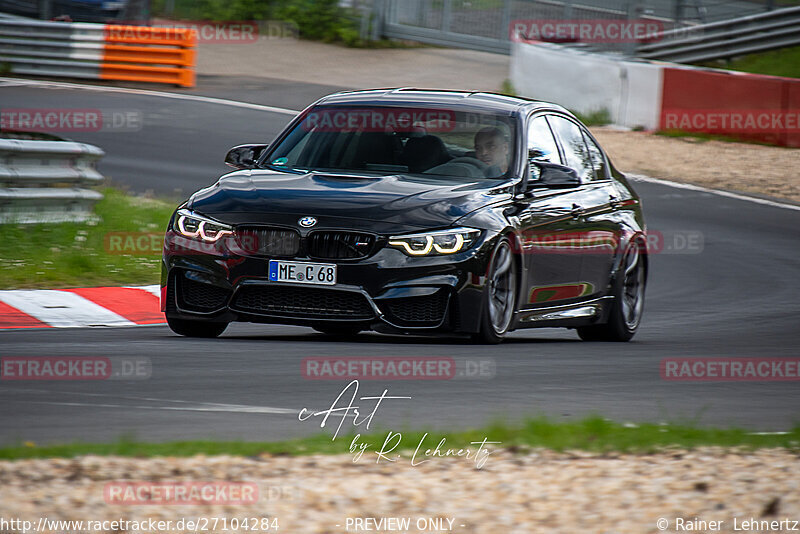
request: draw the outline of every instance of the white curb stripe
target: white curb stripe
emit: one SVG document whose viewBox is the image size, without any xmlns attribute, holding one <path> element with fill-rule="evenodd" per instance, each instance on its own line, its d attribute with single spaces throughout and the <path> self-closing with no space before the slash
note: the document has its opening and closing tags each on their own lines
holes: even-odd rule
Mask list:
<svg viewBox="0 0 800 534">
<path fill-rule="evenodd" d="M 110 326 L 135 326 L 135 324 L 103 307 L 74 293 L 56 290 L 11 290 L 0 292 L 0 301 L 5 303 L 53 327 Z"/>
<path fill-rule="evenodd" d="M 187 94 L 183 94 L 149 90 L 135 89 L 107 86 L 100 86 L 85 84 L 31 80 L 20 81 L 16 79 L 0 78 L 0 82 L 11 82 L 15 85 L 21 85 L 49 87 L 68 89 L 80 89 L 107 92 L 151 96 L 223 105 L 289 115 L 297 115 L 301 111 L 277 107 L 256 104 L 226 99 Z"/>
<path fill-rule="evenodd" d="M 739 200 L 746 201 L 773 207 L 800 211 L 800 206 L 796 205 L 783 203 L 735 193 L 703 187 L 691 184 L 682 183 L 650 177 L 649 176 L 629 173 L 624 173 L 626 177 L 630 178 L 635 181 L 647 182 L 677 188 L 708 193 Z"/>
<path fill-rule="evenodd" d="M 137 289 L 145 291 L 155 296 L 160 299 L 161 295 L 161 290 L 160 285 L 156 284 L 157 285 L 139 286 L 124 286 L 125 288 L 132 289 Z"/>
<path fill-rule="evenodd" d="M 43 401 L 27 401 L 28 404 L 39 404 L 76 407 L 107 408 L 120 408 L 128 410 L 132 409 L 151 410 L 178 411 L 205 412 L 239 413 L 262 414 L 293 415 L 297 413 L 296 409 L 275 408 L 271 407 L 236 405 L 220 405 L 205 403 L 183 406 L 164 406 L 136 405 L 103 403 L 99 404 L 93 403 L 69 402 Z"/>
</svg>

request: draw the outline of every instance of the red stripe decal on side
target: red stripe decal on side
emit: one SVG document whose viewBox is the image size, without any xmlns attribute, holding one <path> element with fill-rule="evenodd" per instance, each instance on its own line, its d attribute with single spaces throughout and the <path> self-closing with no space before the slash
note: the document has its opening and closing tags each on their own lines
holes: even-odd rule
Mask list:
<svg viewBox="0 0 800 534">
<path fill-rule="evenodd" d="M 93 302 L 137 324 L 162 324 L 166 322 L 164 315 L 160 311 L 159 298 L 144 290 L 130 288 L 106 287 L 92 288 L 66 289 L 66 291 L 72 292 Z"/>
</svg>

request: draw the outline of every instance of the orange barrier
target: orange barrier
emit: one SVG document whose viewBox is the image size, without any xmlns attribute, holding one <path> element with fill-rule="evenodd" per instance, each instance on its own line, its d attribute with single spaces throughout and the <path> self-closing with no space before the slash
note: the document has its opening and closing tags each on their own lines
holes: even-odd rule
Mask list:
<svg viewBox="0 0 800 534">
<path fill-rule="evenodd" d="M 196 31 L 186 28 L 155 27 L 122 25 L 105 25 L 104 34 L 105 43 L 100 71 L 100 79 L 176 84 L 183 87 L 195 87 Z"/>
<path fill-rule="evenodd" d="M 193 69 L 135 65 L 113 64 L 110 63 L 101 65 L 100 74 L 100 79 L 174 84 L 183 87 L 195 87 L 195 73 Z"/>
<path fill-rule="evenodd" d="M 134 46 L 113 45 L 105 45 L 103 57 L 104 62 L 144 63 L 190 67 L 195 65 L 195 55 L 196 53 L 194 49 L 171 48 L 161 48 Z"/>
</svg>

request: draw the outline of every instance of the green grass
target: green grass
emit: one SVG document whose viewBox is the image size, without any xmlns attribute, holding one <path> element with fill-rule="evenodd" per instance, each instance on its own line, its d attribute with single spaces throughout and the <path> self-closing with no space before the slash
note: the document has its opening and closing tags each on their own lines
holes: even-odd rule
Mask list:
<svg viewBox="0 0 800 534">
<path fill-rule="evenodd" d="M 171 2 L 164 0 L 152 0 L 151 9 L 154 16 L 177 20 L 230 21 L 279 21 L 293 24 L 298 30 L 299 38 L 340 44 L 351 47 L 374 48 L 402 48 L 424 46 L 408 42 L 383 39 L 375 41 L 360 38 L 361 13 L 357 10 L 340 6 L 338 0 L 175 0 Z"/>
<path fill-rule="evenodd" d="M 501 94 L 514 97 L 518 96 L 511 80 L 507 78 L 508 79 L 504 79 L 500 87 L 499 92 Z"/>
<path fill-rule="evenodd" d="M 95 219 L 82 223 L 16 224 L 0 224 L 6 243 L 0 253 L 0 289 L 54 287 L 77 287 L 130 284 L 154 284 L 160 281 L 160 251 L 134 250 L 135 254 L 108 253 L 105 237 L 109 232 L 145 232 L 154 234 L 156 240 L 164 232 L 175 205 L 163 201 L 131 196 L 112 188 L 102 190 L 104 197 L 95 207 Z"/>
<path fill-rule="evenodd" d="M 596 110 L 586 114 L 573 111 L 572 112 L 577 118 L 587 126 L 603 126 L 611 123 L 611 118 L 609 110 L 604 108 L 605 109 Z"/>
<path fill-rule="evenodd" d="M 699 143 L 704 143 L 708 141 L 717 141 L 731 143 L 740 143 L 753 144 L 767 146 L 775 146 L 774 144 L 745 138 L 738 138 L 734 136 L 729 136 L 717 134 L 713 134 L 702 132 L 686 131 L 677 129 L 658 130 L 654 134 L 665 137 L 680 138 L 689 138 Z"/>
<path fill-rule="evenodd" d="M 619 424 L 596 416 L 573 422 L 555 422 L 545 418 L 528 419 L 520 425 L 514 426 L 499 422 L 482 429 L 445 433 L 431 431 L 420 450 L 435 447 L 443 436 L 447 441 L 444 448 L 477 447 L 469 443 L 485 438 L 489 441 L 501 441 L 500 447 L 519 452 L 535 447 L 546 448 L 558 451 L 583 450 L 599 453 L 620 452 L 651 453 L 668 447 L 693 448 L 701 446 L 717 446 L 751 449 L 769 447 L 800 450 L 800 425 L 785 435 L 754 435 L 740 429 L 710 429 L 678 424 L 674 425 L 644 424 L 635 426 Z M 91 444 L 79 443 L 41 447 L 31 443 L 0 449 L 0 459 L 71 457 L 90 454 L 136 457 L 212 455 L 225 454 L 243 456 L 254 456 L 264 453 L 276 455 L 346 454 L 353 437 L 341 435 L 333 442 L 329 435 L 321 434 L 313 437 L 279 442 L 235 442 L 189 441 L 165 443 L 144 443 L 128 438 L 109 444 Z M 423 437 L 424 431 L 402 432 L 401 450 L 411 453 Z M 383 444 L 387 431 L 377 431 L 359 438 L 359 442 L 368 442 L 373 445 L 366 451 L 369 456 Z M 498 445 L 490 445 L 490 449 L 497 449 Z"/>
<path fill-rule="evenodd" d="M 753 73 L 794 78 L 800 78 L 800 46 L 792 47 L 760 53 L 750 54 L 726 63 L 706 63 L 705 66 L 720 67 L 731 70 Z"/>
<path fill-rule="evenodd" d="M 588 126 L 603 126 L 611 123 L 611 117 L 608 109 L 603 108 L 586 114 L 570 110 L 581 122 Z M 513 84 L 510 79 L 504 79 L 501 84 L 498 92 L 501 94 L 514 97 L 519 96 Z"/>
<path fill-rule="evenodd" d="M 668 129 L 666 130 L 660 130 L 655 132 L 655 134 L 663 137 L 680 138 L 692 138 L 701 143 L 713 140 L 728 142 L 741 142 L 733 137 L 719 135 L 717 134 L 711 134 L 703 132 L 692 132 L 676 129 Z"/>
<path fill-rule="evenodd" d="M 453 9 L 458 11 L 473 10 L 492 10 L 501 9 L 504 4 L 504 0 L 461 0 L 461 2 L 453 2 Z"/>
</svg>

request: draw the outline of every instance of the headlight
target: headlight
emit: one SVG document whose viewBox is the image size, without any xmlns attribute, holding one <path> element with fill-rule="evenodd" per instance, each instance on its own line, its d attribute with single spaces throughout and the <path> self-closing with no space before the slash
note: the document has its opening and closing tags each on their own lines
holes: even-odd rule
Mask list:
<svg viewBox="0 0 800 534">
<path fill-rule="evenodd" d="M 232 235 L 233 231 L 232 227 L 195 214 L 189 210 L 181 209 L 177 214 L 174 225 L 174 230 L 184 236 L 199 239 L 205 242 L 215 242 L 225 235 Z"/>
<path fill-rule="evenodd" d="M 444 230 L 399 236 L 393 236 L 389 238 L 389 246 L 400 249 L 408 255 L 413 256 L 444 255 L 456 253 L 465 250 L 472 246 L 480 235 L 481 231 L 473 228 L 455 228 Z"/>
</svg>

